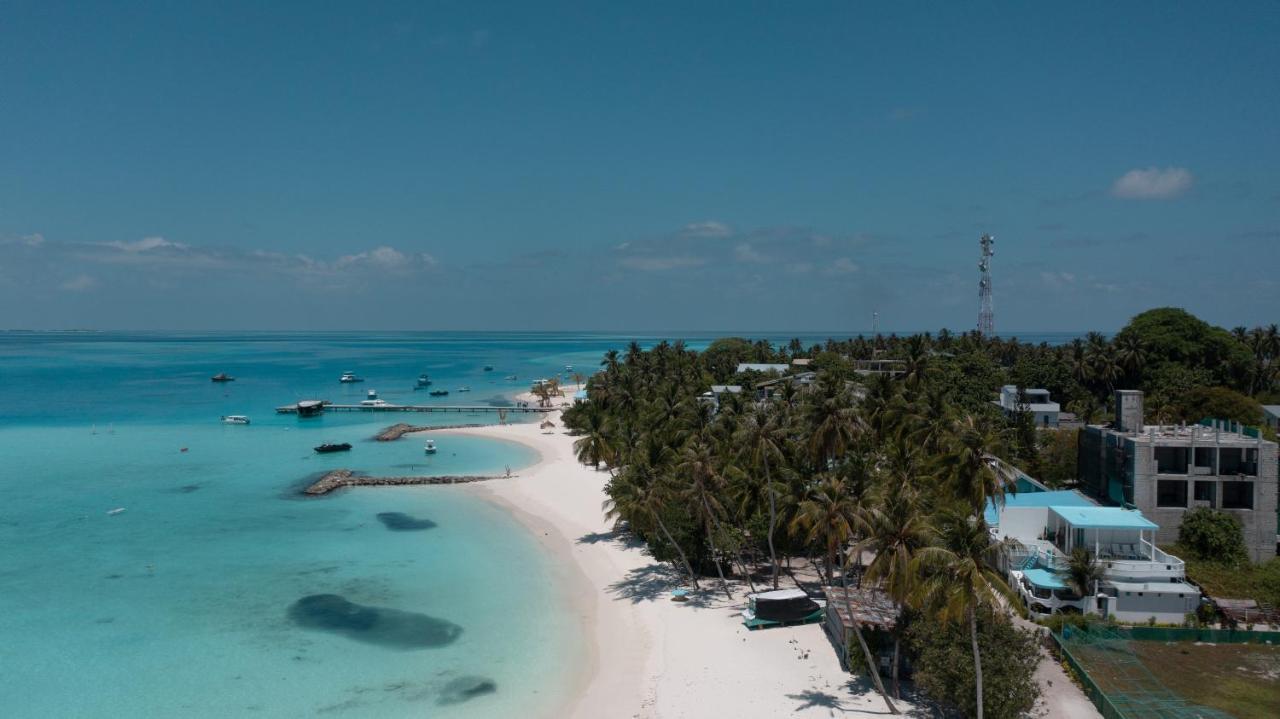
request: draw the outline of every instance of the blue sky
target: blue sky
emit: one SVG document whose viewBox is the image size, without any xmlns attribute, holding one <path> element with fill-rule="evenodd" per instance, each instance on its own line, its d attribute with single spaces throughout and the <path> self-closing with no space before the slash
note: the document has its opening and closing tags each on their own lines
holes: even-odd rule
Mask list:
<svg viewBox="0 0 1280 719">
<path fill-rule="evenodd" d="M 187 4 L 0 2 L 0 327 L 761 330 L 856 330 L 878 310 L 882 328 L 966 330 L 976 323 L 978 236 L 995 234 L 994 284 L 997 330 L 1110 330 L 1151 306 L 1179 305 L 1224 326 L 1275 322 L 1280 291 L 1280 5 L 1273 3 L 528 3 L 245 3 Z"/>
</svg>

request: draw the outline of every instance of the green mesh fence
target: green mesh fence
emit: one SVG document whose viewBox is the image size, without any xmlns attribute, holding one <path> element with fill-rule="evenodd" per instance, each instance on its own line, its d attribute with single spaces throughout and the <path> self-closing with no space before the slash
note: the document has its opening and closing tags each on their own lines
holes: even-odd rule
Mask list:
<svg viewBox="0 0 1280 719">
<path fill-rule="evenodd" d="M 1082 680 L 1086 692 L 1105 719 L 1231 719 L 1231 715 L 1219 710 L 1192 703 L 1159 681 L 1133 649 L 1133 643 L 1138 640 L 1127 632 L 1099 626 L 1085 631 L 1066 626 L 1061 635 L 1053 635 L 1067 663 Z"/>
</svg>

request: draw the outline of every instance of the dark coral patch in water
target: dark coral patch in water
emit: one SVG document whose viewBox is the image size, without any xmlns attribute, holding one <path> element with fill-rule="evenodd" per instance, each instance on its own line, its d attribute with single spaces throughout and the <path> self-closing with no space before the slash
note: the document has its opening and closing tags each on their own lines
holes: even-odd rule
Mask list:
<svg viewBox="0 0 1280 719">
<path fill-rule="evenodd" d="M 289 607 L 288 616 L 296 624 L 304 628 L 335 632 L 356 640 L 387 647 L 402 649 L 415 649 L 445 646 L 456 640 L 462 631 L 461 627 L 448 621 L 422 614 L 386 608 L 360 605 L 334 594 L 318 594 L 304 597 Z"/>
<path fill-rule="evenodd" d="M 439 525 L 429 519 L 419 519 L 407 514 L 399 512 L 384 512 L 376 515 L 377 519 L 388 529 L 394 531 L 420 531 L 434 528 Z"/>
<path fill-rule="evenodd" d="M 445 684 L 437 703 L 442 705 L 460 703 L 483 695 L 496 693 L 497 688 L 495 682 L 487 677 L 475 676 L 463 676 L 452 680 Z"/>
</svg>

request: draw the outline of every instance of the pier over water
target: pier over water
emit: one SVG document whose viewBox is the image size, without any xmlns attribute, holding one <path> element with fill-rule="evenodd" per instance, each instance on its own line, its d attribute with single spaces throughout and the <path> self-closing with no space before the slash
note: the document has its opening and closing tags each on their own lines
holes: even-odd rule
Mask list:
<svg viewBox="0 0 1280 719">
<path fill-rule="evenodd" d="M 341 412 L 369 412 L 373 413 L 396 412 L 441 413 L 482 413 L 486 412 L 525 413 L 551 413 L 556 408 L 527 406 L 511 406 L 507 407 L 486 405 L 407 405 L 385 404 L 373 405 L 351 404 L 335 404 L 324 402 L 317 414 L 330 411 Z M 276 412 L 280 414 L 299 414 L 299 403 L 276 407 Z"/>
</svg>

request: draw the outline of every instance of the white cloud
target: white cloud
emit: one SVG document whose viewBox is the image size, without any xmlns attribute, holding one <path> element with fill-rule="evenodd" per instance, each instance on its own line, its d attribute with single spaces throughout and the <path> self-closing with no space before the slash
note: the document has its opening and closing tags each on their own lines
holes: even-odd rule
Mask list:
<svg viewBox="0 0 1280 719">
<path fill-rule="evenodd" d="M 1054 272 L 1042 271 L 1040 274 L 1041 283 L 1045 286 L 1054 289 L 1062 289 L 1074 284 L 1076 279 L 1074 274 L 1066 272 Z"/>
<path fill-rule="evenodd" d="M 7 244 L 18 244 L 30 247 L 38 247 L 45 243 L 45 239 L 41 233 L 34 233 L 17 237 L 9 236 L 0 236 L 0 245 Z"/>
<path fill-rule="evenodd" d="M 827 274 L 832 275 L 845 275 L 858 272 L 860 268 L 857 264 L 847 257 L 838 257 L 823 271 Z"/>
<path fill-rule="evenodd" d="M 430 267 L 438 263 L 430 254 L 422 253 L 408 255 L 392 247 L 383 245 L 368 251 L 342 256 L 335 263 L 335 268 L 343 268 L 357 266 L 367 266 L 387 270 L 405 269 L 417 265 Z"/>
<path fill-rule="evenodd" d="M 90 290 L 97 286 L 97 281 L 93 278 L 84 274 L 80 274 L 59 284 L 59 289 L 71 292 L 82 292 Z"/>
<path fill-rule="evenodd" d="M 158 236 L 153 236 L 131 242 L 123 241 L 111 241 L 102 244 L 129 253 L 139 253 L 162 248 L 186 249 L 186 244 L 170 241 Z"/>
<path fill-rule="evenodd" d="M 1187 168 L 1173 167 L 1159 168 L 1151 167 L 1146 169 L 1137 169 L 1131 170 L 1115 180 L 1111 189 L 1112 196 L 1129 199 L 1169 199 L 1183 194 L 1192 186 L 1194 179 L 1192 173 Z"/>
<path fill-rule="evenodd" d="M 705 258 L 686 256 L 673 256 L 671 257 L 629 257 L 621 260 L 620 264 L 624 267 L 644 271 L 662 271 L 681 268 L 700 266 L 706 264 Z"/>
<path fill-rule="evenodd" d="M 710 238 L 723 238 L 732 234 L 732 229 L 727 225 L 723 223 L 715 221 L 703 221 L 689 224 L 682 228 L 681 234 L 687 237 Z"/>
<path fill-rule="evenodd" d="M 735 259 L 740 262 L 748 263 L 761 264 L 769 262 L 770 258 L 756 250 L 748 243 L 741 243 L 735 247 L 734 252 Z"/>
</svg>

